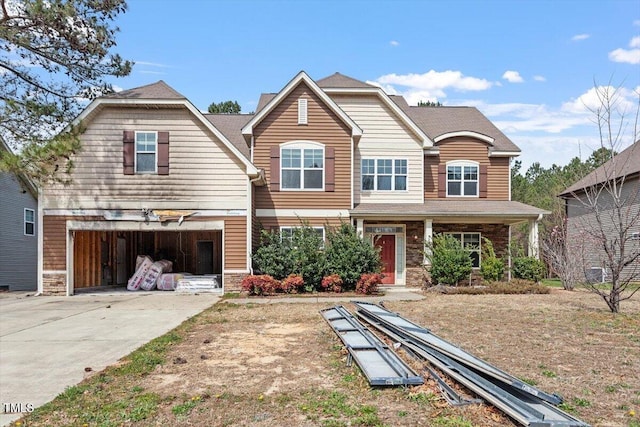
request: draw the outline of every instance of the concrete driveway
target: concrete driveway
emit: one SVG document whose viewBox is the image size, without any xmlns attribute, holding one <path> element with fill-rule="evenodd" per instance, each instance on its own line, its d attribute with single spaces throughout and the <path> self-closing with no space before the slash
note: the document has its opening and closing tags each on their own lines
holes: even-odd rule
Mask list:
<svg viewBox="0 0 640 427">
<path fill-rule="evenodd" d="M 70 297 L 36 297 L 23 293 L 0 293 L 0 425 L 5 425 L 22 415 L 13 412 L 39 406 L 50 401 L 67 387 L 77 384 L 87 375 L 84 368 L 89 367 L 95 372 L 105 368 L 152 339 L 167 332 L 216 302 L 220 296 L 209 294 L 176 294 L 172 292 L 118 292 L 106 294 L 83 294 Z"/>
</svg>

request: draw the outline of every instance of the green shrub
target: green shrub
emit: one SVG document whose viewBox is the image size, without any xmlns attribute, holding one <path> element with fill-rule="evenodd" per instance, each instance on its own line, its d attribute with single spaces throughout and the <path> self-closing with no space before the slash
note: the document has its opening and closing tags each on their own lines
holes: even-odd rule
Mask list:
<svg viewBox="0 0 640 427">
<path fill-rule="evenodd" d="M 253 255 L 253 260 L 257 271 L 263 274 L 269 275 L 276 279 L 281 280 L 288 276 L 293 270 L 293 263 L 290 254 L 290 240 L 283 241 L 279 232 L 269 232 L 262 229 L 261 234 L 260 245 Z"/>
<path fill-rule="evenodd" d="M 468 251 L 463 248 L 459 241 L 449 234 L 438 234 L 433 237 L 432 241 L 426 244 L 426 250 L 425 254 L 430 262 L 430 266 L 428 270 L 431 276 L 431 279 L 434 284 L 455 285 L 462 280 L 468 277 L 472 270 L 472 262 Z"/>
<path fill-rule="evenodd" d="M 505 267 L 503 261 L 497 257 L 491 241 L 487 238 L 483 238 L 482 261 L 480 268 L 480 273 L 484 281 L 496 281 L 501 280 L 504 274 Z"/>
<path fill-rule="evenodd" d="M 379 252 L 369 241 L 365 240 L 359 236 L 355 227 L 348 223 L 343 222 L 339 227 L 328 230 L 327 237 L 326 259 L 327 273 L 332 274 L 338 274 L 343 282 L 342 288 L 345 290 L 351 290 L 355 289 L 356 285 L 362 274 L 369 273 L 379 272 L 381 268 L 381 264 Z"/>
<path fill-rule="evenodd" d="M 542 280 L 545 276 L 545 271 L 546 271 L 544 263 L 539 259 L 532 257 L 526 257 L 517 257 L 512 260 L 513 265 L 512 270 L 515 278 L 528 280 L 538 282 Z"/>
</svg>

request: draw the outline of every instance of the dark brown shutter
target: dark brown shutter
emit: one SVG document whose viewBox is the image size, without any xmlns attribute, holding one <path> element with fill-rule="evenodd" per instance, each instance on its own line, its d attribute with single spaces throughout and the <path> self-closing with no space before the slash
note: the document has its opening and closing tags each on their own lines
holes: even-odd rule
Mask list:
<svg viewBox="0 0 640 427">
<path fill-rule="evenodd" d="M 479 181 L 479 197 L 482 198 L 487 198 L 487 177 L 488 169 L 487 165 L 480 165 L 479 170 L 480 168 Z"/>
<path fill-rule="evenodd" d="M 280 187 L 280 150 L 279 146 L 272 146 L 270 154 L 270 189 L 273 193 L 279 191 Z"/>
<path fill-rule="evenodd" d="M 157 171 L 158 175 L 169 175 L 169 132 L 158 132 L 158 143 L 157 150 L 158 148 L 157 159 Z"/>
<path fill-rule="evenodd" d="M 438 197 L 441 198 L 445 198 L 446 196 L 446 165 L 438 165 Z"/>
<path fill-rule="evenodd" d="M 325 147 L 325 191 L 330 192 L 335 192 L 335 148 L 331 147 Z"/>
<path fill-rule="evenodd" d="M 134 168 L 135 162 L 134 160 L 135 156 L 135 131 L 126 131 L 126 129 L 123 133 L 123 173 L 126 175 L 133 175 L 135 172 Z"/>
</svg>

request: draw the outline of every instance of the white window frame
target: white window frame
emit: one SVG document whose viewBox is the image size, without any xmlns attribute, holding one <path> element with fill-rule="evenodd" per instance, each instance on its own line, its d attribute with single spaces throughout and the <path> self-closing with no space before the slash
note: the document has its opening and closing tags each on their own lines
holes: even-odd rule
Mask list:
<svg viewBox="0 0 640 427">
<path fill-rule="evenodd" d="M 280 226 L 279 228 L 281 240 L 284 236 L 284 231 L 287 230 L 291 233 L 290 234 L 287 238 L 292 240 L 294 230 L 296 229 L 303 228 L 299 226 Z M 322 248 L 324 248 L 324 244 L 326 235 L 325 228 L 324 226 L 309 226 L 314 230 L 319 230 L 321 231 L 322 243 Z"/>
<path fill-rule="evenodd" d="M 446 197 L 452 197 L 479 198 L 480 188 L 480 166 L 478 162 L 467 160 L 458 160 L 454 161 L 446 162 L 446 168 L 445 172 L 446 176 Z M 460 194 L 449 194 L 449 185 L 450 181 L 449 176 L 449 167 L 461 167 L 461 180 L 451 180 L 454 182 L 460 182 Z M 476 180 L 465 180 L 465 175 L 464 168 L 467 167 L 476 167 Z M 472 195 L 464 195 L 464 188 L 465 184 L 471 182 L 476 182 L 476 194 Z"/>
<path fill-rule="evenodd" d="M 158 152 L 158 131 L 136 131 L 134 141 L 135 152 L 134 157 L 134 170 L 136 174 L 157 174 Z M 138 151 L 138 134 L 155 134 L 155 151 Z M 138 171 L 138 154 L 149 154 L 154 153 L 154 171 Z"/>
<path fill-rule="evenodd" d="M 34 209 L 26 208 L 24 208 L 23 215 L 23 232 L 25 236 L 35 236 L 36 234 L 36 224 L 35 219 L 36 221 L 35 211 Z M 27 234 L 27 224 L 32 224 L 33 228 L 33 233 L 29 234 L 28 232 Z M 33 220 L 28 222 L 27 218 L 27 212 L 31 212 L 31 213 Z"/>
<path fill-rule="evenodd" d="M 469 252 L 476 252 L 478 255 L 478 267 L 471 267 L 474 269 L 479 269 L 482 264 L 482 233 L 478 232 L 458 232 L 452 231 L 454 232 L 450 232 L 444 233 L 455 237 L 454 235 L 460 235 L 460 242 L 463 248 Z M 474 249 L 469 249 L 464 246 L 464 235 L 478 235 L 478 248 Z M 473 263 L 473 258 L 472 261 Z"/>
<path fill-rule="evenodd" d="M 360 188 L 362 192 L 408 192 L 409 184 L 409 163 L 407 158 L 382 158 L 364 157 L 361 158 L 360 177 L 361 184 Z M 391 189 L 378 189 L 378 178 L 381 176 L 391 176 Z M 379 161 L 391 161 L 392 169 L 391 175 L 387 174 L 381 174 L 379 171 Z M 364 161 L 374 161 L 374 171 L 373 175 L 369 173 L 364 174 Z M 369 176 L 373 176 L 373 189 L 364 189 L 364 175 Z M 396 190 L 396 177 L 405 176 L 405 189 Z M 406 170 L 404 174 L 398 174 L 397 171 L 398 166 L 396 162 L 404 160 Z"/>
<path fill-rule="evenodd" d="M 305 98 L 299 98 L 298 101 L 298 124 L 301 125 L 307 125 L 308 123 L 308 100 Z"/>
<path fill-rule="evenodd" d="M 326 177 L 325 175 L 326 171 L 325 147 L 323 144 L 309 141 L 293 141 L 280 145 L 280 191 L 314 191 L 325 192 Z M 305 168 L 304 163 L 305 150 L 322 150 L 322 168 Z M 305 188 L 305 174 L 303 173 L 307 170 L 321 170 L 322 174 L 322 186 L 319 188 Z M 300 150 L 300 167 L 298 168 L 290 167 L 284 168 L 283 163 L 283 150 Z M 284 170 L 296 170 L 300 171 L 300 188 L 284 188 Z"/>
</svg>

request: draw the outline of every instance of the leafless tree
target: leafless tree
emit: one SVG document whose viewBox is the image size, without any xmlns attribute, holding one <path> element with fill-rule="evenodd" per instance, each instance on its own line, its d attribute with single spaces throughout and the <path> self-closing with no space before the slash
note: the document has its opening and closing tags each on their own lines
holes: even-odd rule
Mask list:
<svg viewBox="0 0 640 427">
<path fill-rule="evenodd" d="M 573 290 L 578 283 L 581 282 L 583 274 L 582 263 L 579 261 L 582 257 L 576 257 L 569 253 L 570 249 L 576 251 L 576 247 L 570 248 L 567 239 L 567 217 L 563 214 L 553 222 L 556 224 L 551 230 L 546 232 L 544 237 L 540 240 L 542 257 L 550 272 L 561 280 L 562 285 L 565 290 Z"/>
<path fill-rule="evenodd" d="M 640 111 L 640 93 L 634 93 L 634 106 L 629 105 L 628 97 L 623 97 L 624 88 L 595 85 L 599 105 L 591 109 L 599 130 L 601 147 L 617 151 L 624 145 L 633 142 L 630 146 L 570 188 L 561 196 L 566 199 L 568 213 L 565 245 L 560 245 L 556 252 L 560 251 L 569 270 L 578 265 L 585 274 L 593 267 L 601 268 L 605 276 L 602 284 L 584 279 L 586 288 L 600 296 L 613 313 L 620 312 L 620 302 L 631 298 L 639 289 L 637 283 L 640 279 L 640 143 L 638 131 L 638 115 Z M 571 272 L 567 272 L 566 279 L 571 279 Z"/>
</svg>

